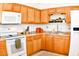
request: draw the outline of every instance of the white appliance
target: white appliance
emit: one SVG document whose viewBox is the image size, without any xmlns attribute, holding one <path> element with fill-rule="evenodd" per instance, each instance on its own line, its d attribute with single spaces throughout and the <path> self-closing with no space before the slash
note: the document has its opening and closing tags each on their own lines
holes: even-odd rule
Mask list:
<svg viewBox="0 0 79 59">
<path fill-rule="evenodd" d="M 5 12 L 0 12 L 0 21 L 1 19 L 0 23 L 3 24 L 21 24 L 21 13 L 12 12 L 8 12 L 4 11 Z"/>
<path fill-rule="evenodd" d="M 73 10 L 70 12 L 71 16 L 71 35 L 70 44 L 70 48 L 69 55 L 72 56 L 79 56 L 79 10 Z"/>
<path fill-rule="evenodd" d="M 27 56 L 26 49 L 26 36 L 24 35 L 19 36 L 15 33 L 8 33 L 9 35 L 4 36 L 6 37 L 5 40 L 6 38 L 6 43 L 8 56 Z M 18 46 L 15 45 L 18 44 Z M 19 39 L 19 44 L 18 42 Z M 12 34 L 12 35 L 11 36 L 11 34 Z M 17 49 L 17 47 L 18 47 L 18 48 Z"/>
</svg>

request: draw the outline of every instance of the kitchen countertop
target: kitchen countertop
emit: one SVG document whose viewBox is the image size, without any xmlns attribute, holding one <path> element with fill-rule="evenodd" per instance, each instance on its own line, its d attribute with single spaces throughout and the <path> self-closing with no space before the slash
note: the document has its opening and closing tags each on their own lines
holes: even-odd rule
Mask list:
<svg viewBox="0 0 79 59">
<path fill-rule="evenodd" d="M 30 36 L 43 34 L 50 35 L 55 35 L 66 36 L 70 36 L 70 32 L 50 32 L 52 31 L 49 32 L 37 33 L 34 32 L 26 34 L 26 36 Z"/>
</svg>

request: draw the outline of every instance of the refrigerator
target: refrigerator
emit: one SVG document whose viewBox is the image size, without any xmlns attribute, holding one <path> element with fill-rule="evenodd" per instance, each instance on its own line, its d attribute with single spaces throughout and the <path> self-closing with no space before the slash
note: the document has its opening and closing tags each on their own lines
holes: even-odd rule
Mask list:
<svg viewBox="0 0 79 59">
<path fill-rule="evenodd" d="M 70 10 L 71 20 L 71 31 L 70 44 L 69 56 L 79 56 L 79 10 L 72 10 L 71 12 Z"/>
</svg>

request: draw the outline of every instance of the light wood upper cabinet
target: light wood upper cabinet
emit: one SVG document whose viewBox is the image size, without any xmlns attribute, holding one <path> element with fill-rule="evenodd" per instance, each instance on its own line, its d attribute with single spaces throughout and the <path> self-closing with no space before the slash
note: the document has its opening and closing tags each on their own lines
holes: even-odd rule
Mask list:
<svg viewBox="0 0 79 59">
<path fill-rule="evenodd" d="M 49 8 L 48 10 L 48 14 L 51 15 L 56 13 L 56 8 Z"/>
<path fill-rule="evenodd" d="M 3 10 L 6 11 L 12 11 L 13 9 L 13 4 L 11 3 L 3 3 Z"/>
<path fill-rule="evenodd" d="M 73 9 L 70 7 L 64 7 L 66 11 L 66 15 L 65 13 L 66 17 L 66 23 L 69 24 L 71 23 L 70 11 Z"/>
<path fill-rule="evenodd" d="M 21 8 L 21 5 L 19 4 L 14 3 L 13 6 L 13 11 L 16 12 L 20 12 Z"/>
<path fill-rule="evenodd" d="M 0 41 L 0 56 L 7 56 L 8 55 L 7 52 L 6 44 L 6 40 L 2 40 L 4 41 Z"/>
<path fill-rule="evenodd" d="M 38 24 L 40 23 L 40 13 L 41 11 L 37 9 L 35 9 L 35 14 L 34 12 L 35 16 L 35 21 L 34 22 Z"/>
<path fill-rule="evenodd" d="M 72 6 L 72 8 L 71 6 L 72 10 L 79 10 L 79 6 Z"/>
<path fill-rule="evenodd" d="M 2 11 L 3 3 L 0 3 L 0 11 Z"/>
<path fill-rule="evenodd" d="M 21 22 L 22 24 L 26 24 L 27 22 L 28 17 L 27 14 L 27 6 L 22 5 L 21 8 L 21 12 L 22 18 Z"/>
<path fill-rule="evenodd" d="M 26 22 L 30 23 L 34 23 L 35 19 L 34 21 L 34 8 L 28 7 L 28 21 Z"/>
<path fill-rule="evenodd" d="M 42 23 L 46 24 L 49 23 L 49 19 L 48 10 L 41 10 L 41 23 Z"/>
<path fill-rule="evenodd" d="M 66 11 L 64 7 L 58 7 L 60 8 L 56 8 L 56 13 L 66 13 Z"/>
</svg>

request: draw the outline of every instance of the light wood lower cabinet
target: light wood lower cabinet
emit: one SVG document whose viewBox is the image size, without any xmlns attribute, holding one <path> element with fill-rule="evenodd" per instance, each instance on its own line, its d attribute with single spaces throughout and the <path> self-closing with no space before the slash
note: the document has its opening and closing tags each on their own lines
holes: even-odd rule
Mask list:
<svg viewBox="0 0 79 59">
<path fill-rule="evenodd" d="M 70 43 L 69 44 L 70 40 L 69 42 L 70 37 L 68 36 L 54 36 L 54 52 L 59 53 L 66 55 L 68 55 L 69 51 L 69 47 Z"/>
<path fill-rule="evenodd" d="M 58 53 L 61 54 L 68 55 L 69 51 L 70 40 L 70 36 L 66 36 L 56 35 L 48 35 L 42 34 L 44 35 L 35 35 L 27 37 L 27 54 L 30 55 L 34 54 L 34 53 L 39 51 L 42 50 L 46 50 L 52 52 Z"/>
<path fill-rule="evenodd" d="M 53 36 L 51 35 L 46 35 L 45 39 L 46 41 L 46 50 L 51 51 L 52 52 L 54 48 L 54 43 Z"/>
<path fill-rule="evenodd" d="M 35 53 L 36 53 L 36 52 L 41 50 L 41 41 L 40 37 L 41 39 L 40 35 L 36 35 L 34 36 L 28 36 L 27 39 L 27 55 L 31 55 Z"/>
<path fill-rule="evenodd" d="M 6 40 L 2 40 L 4 41 L 0 41 L 0 56 L 7 56 L 8 55 L 7 52 L 6 44 Z"/>
<path fill-rule="evenodd" d="M 45 36 L 44 33 L 41 37 L 41 49 L 44 50 L 46 49 L 46 44 L 45 40 Z"/>
<path fill-rule="evenodd" d="M 33 54 L 33 47 L 32 36 L 28 36 L 25 38 L 27 38 L 26 42 L 27 40 L 27 45 L 26 49 L 27 51 L 27 55 L 29 55 Z"/>
</svg>

